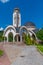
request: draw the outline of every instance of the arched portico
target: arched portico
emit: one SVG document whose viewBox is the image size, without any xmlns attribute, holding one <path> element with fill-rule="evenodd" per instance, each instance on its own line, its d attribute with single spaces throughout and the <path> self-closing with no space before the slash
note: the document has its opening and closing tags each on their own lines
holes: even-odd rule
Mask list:
<svg viewBox="0 0 43 65">
<path fill-rule="evenodd" d="M 7 39 L 7 42 L 9 42 L 9 34 L 12 33 L 12 38 L 14 43 L 14 41 L 19 42 L 21 42 L 19 41 L 23 42 L 23 33 L 28 35 L 29 34 L 31 38 L 33 33 L 36 38 L 36 36 L 34 32 L 27 29 L 27 27 L 23 26 L 20 28 L 19 33 L 16 33 L 16 31 L 15 27 L 14 27 L 10 25 L 10 26 L 7 27 L 4 31 L 4 35 Z M 15 39 L 14 40 L 14 38 L 15 38 Z"/>
<path fill-rule="evenodd" d="M 23 25 L 20 29 L 21 41 L 23 41 L 23 36 L 24 34 L 28 35 L 29 34 L 32 39 L 33 36 L 33 34 L 36 39 L 37 39 L 36 35 L 33 31 L 26 29 L 28 28 L 24 26 Z"/>
<path fill-rule="evenodd" d="M 23 26 L 22 26 L 19 31 L 20 35 L 21 42 L 23 42 L 23 35 L 26 34 L 28 35 L 28 32 L 27 27 Z"/>
<path fill-rule="evenodd" d="M 7 27 L 4 31 L 4 35 L 7 39 L 7 42 L 9 42 L 9 34 L 12 33 L 12 34 L 13 38 L 12 36 L 13 40 L 14 43 L 14 37 L 16 34 L 16 29 L 12 26 L 11 25 Z"/>
</svg>

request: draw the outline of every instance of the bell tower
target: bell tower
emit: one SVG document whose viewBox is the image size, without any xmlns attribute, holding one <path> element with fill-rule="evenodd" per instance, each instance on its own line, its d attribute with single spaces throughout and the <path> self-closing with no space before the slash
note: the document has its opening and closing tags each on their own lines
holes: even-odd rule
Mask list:
<svg viewBox="0 0 43 65">
<path fill-rule="evenodd" d="M 13 14 L 13 26 L 18 27 L 22 26 L 21 25 L 21 16 L 19 8 L 15 8 Z"/>
</svg>

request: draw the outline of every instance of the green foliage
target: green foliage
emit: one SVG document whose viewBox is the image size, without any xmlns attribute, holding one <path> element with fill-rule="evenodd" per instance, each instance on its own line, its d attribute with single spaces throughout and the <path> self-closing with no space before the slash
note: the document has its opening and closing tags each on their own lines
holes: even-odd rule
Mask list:
<svg viewBox="0 0 43 65">
<path fill-rule="evenodd" d="M 0 50 L 0 57 L 3 56 L 4 52 L 3 50 Z"/>
<path fill-rule="evenodd" d="M 26 35 L 25 38 L 25 42 L 27 45 L 31 45 L 32 43 L 31 42 L 31 38 Z"/>
<path fill-rule="evenodd" d="M 36 34 L 38 38 L 39 39 L 43 41 L 43 29 L 42 29 L 40 30 L 36 33 Z"/>
<path fill-rule="evenodd" d="M 31 40 L 30 35 L 26 35 L 25 33 L 24 37 L 24 41 L 26 45 L 31 45 L 32 44 Z"/>
<path fill-rule="evenodd" d="M 3 35 L 4 31 L 0 31 L 0 42 L 4 40 Z"/>
<path fill-rule="evenodd" d="M 11 42 L 13 41 L 13 34 L 11 33 L 10 32 L 8 36 L 9 40 L 8 38 L 9 42 Z"/>
<path fill-rule="evenodd" d="M 43 52 L 43 46 L 40 44 L 38 44 L 37 47 L 38 50 L 42 52 Z"/>
<path fill-rule="evenodd" d="M 23 34 L 23 42 L 27 45 L 37 44 L 36 43 L 36 39 L 34 35 L 32 35 L 32 40 L 29 34 L 28 35 L 24 33 Z"/>
<path fill-rule="evenodd" d="M 5 31 L 0 31 L 0 36 L 2 36 L 4 32 Z"/>
</svg>

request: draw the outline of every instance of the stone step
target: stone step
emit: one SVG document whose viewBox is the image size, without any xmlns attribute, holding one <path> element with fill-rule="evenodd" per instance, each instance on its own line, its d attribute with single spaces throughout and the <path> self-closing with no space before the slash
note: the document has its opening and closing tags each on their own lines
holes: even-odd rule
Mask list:
<svg viewBox="0 0 43 65">
<path fill-rule="evenodd" d="M 3 44 L 9 44 L 14 45 L 12 44 L 19 45 L 25 45 L 25 43 L 23 42 L 6 42 L 4 43 L 3 41 Z"/>
</svg>

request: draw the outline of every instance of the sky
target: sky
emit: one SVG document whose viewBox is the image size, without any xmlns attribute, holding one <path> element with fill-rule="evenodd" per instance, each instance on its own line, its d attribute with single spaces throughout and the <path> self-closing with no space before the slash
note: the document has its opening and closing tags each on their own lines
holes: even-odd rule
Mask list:
<svg viewBox="0 0 43 65">
<path fill-rule="evenodd" d="M 30 21 L 34 23 L 36 26 L 36 28 L 42 28 L 43 26 L 43 0 L 0 0 L 0 28 L 5 28 L 9 25 L 12 25 L 13 23 L 13 16 L 14 8 L 19 8 L 20 9 L 21 17 L 21 22 L 23 26 L 26 22 L 30 22 Z"/>
</svg>

